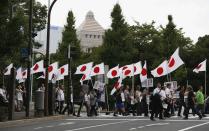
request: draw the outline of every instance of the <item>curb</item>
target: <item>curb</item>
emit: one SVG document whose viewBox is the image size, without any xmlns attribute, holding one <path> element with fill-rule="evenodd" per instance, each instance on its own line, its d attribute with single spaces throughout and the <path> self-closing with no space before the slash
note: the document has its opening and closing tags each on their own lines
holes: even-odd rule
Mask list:
<svg viewBox="0 0 209 131">
<path fill-rule="evenodd" d="M 32 118 L 26 119 L 16 120 L 10 121 L 0 122 L 0 129 L 2 128 L 13 127 L 27 125 L 31 123 L 33 123 L 33 124 L 37 122 L 37 123 L 41 121 L 56 120 L 58 120 L 63 119 L 67 117 L 66 115 L 58 115 L 56 116 L 52 116 L 37 118 Z"/>
</svg>

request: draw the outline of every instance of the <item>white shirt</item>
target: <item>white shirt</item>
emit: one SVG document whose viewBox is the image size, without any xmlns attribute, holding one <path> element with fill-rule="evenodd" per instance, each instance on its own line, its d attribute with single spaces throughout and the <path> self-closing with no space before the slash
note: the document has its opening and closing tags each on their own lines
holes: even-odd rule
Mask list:
<svg viewBox="0 0 209 131">
<path fill-rule="evenodd" d="M 59 89 L 58 91 L 57 98 L 58 101 L 64 101 L 65 100 L 64 95 L 64 94 L 63 90 Z"/>
<path fill-rule="evenodd" d="M 164 100 L 166 97 L 166 92 L 163 90 L 160 91 L 161 100 Z"/>
<path fill-rule="evenodd" d="M 158 87 L 154 89 L 153 94 L 154 96 L 155 94 L 160 92 L 160 89 Z"/>
</svg>

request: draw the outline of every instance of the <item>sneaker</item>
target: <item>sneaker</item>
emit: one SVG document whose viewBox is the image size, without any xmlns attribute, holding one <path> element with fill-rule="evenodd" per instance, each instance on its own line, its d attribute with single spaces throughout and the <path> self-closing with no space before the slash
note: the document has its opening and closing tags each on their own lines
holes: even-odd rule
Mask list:
<svg viewBox="0 0 209 131">
<path fill-rule="evenodd" d="M 201 114 L 199 117 L 199 120 L 203 119 L 202 118 Z"/>
<path fill-rule="evenodd" d="M 182 118 L 185 120 L 188 120 L 188 118 L 186 117 Z"/>
<path fill-rule="evenodd" d="M 150 120 L 155 121 L 157 121 L 155 119 L 150 117 Z"/>
</svg>

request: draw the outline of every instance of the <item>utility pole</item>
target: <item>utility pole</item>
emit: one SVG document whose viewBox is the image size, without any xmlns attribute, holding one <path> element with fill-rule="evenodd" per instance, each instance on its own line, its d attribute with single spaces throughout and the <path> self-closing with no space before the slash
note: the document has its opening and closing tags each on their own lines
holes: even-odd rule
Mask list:
<svg viewBox="0 0 209 131">
<path fill-rule="evenodd" d="M 32 18 L 33 6 L 33 0 L 30 0 L 29 7 L 29 34 L 28 32 L 29 36 L 28 34 L 29 39 L 28 46 L 28 55 L 27 72 L 28 70 L 27 76 L 27 80 L 26 85 L 27 83 L 26 90 L 26 117 L 29 117 L 30 113 L 29 115 L 30 107 L 30 96 L 32 95 L 31 92 L 31 74 L 30 70 L 31 66 L 32 52 L 32 20 L 33 16 Z"/>
<path fill-rule="evenodd" d="M 47 39 L 46 52 L 45 67 L 46 71 L 45 86 L 45 90 L 44 105 L 44 110 L 45 116 L 48 116 L 48 112 L 49 114 L 48 109 L 48 86 L 49 88 L 48 83 L 48 72 L 49 60 L 49 56 L 50 40 L 50 24 L 51 12 L 53 7 L 57 0 L 54 0 L 50 6 L 48 10 L 48 15 L 47 30 Z"/>
</svg>

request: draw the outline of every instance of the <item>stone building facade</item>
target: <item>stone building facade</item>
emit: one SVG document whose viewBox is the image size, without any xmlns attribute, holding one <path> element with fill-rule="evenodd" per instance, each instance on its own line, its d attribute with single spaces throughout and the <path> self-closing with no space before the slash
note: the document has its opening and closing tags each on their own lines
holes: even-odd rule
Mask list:
<svg viewBox="0 0 209 131">
<path fill-rule="evenodd" d="M 91 53 L 93 48 L 101 46 L 103 42 L 103 36 L 105 31 L 101 25 L 95 20 L 94 15 L 92 11 L 89 11 L 86 16 L 85 20 L 83 22 L 79 27 L 77 30 L 78 40 L 79 38 L 80 42 L 81 50 L 86 53 Z"/>
</svg>

